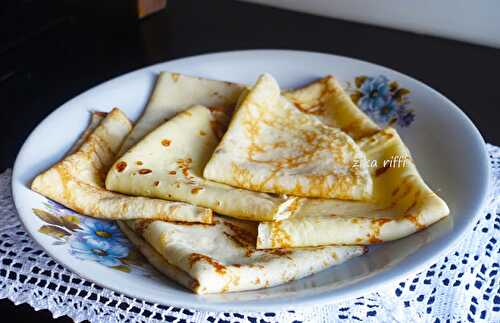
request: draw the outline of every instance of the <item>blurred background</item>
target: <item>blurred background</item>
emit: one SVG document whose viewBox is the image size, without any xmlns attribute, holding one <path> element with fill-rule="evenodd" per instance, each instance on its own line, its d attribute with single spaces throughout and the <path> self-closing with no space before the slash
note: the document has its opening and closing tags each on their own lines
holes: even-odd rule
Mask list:
<svg viewBox="0 0 500 323">
<path fill-rule="evenodd" d="M 2 131 L 0 147 L 0 172 L 12 166 L 18 151 L 27 136 L 42 119 L 69 99 L 109 79 L 139 68 L 172 59 L 204 53 L 245 49 L 295 49 L 331 53 L 365 60 L 389 67 L 423 81 L 444 94 L 466 112 L 489 142 L 500 144 L 500 92 L 498 84 L 500 69 L 500 0 L 467 1 L 463 0 L 421 1 L 407 2 L 392 0 L 371 1 L 353 0 L 255 0 L 251 1 L 221 0 L 84 0 L 4 0 L 0 9 L 0 116 Z M 44 321 L 52 317 L 48 311 L 34 312 L 28 305 L 16 306 L 6 300 L 0 300 L 0 312 L 13 318 L 10 322 Z M 70 320 L 60 317 L 61 322 Z"/>
</svg>

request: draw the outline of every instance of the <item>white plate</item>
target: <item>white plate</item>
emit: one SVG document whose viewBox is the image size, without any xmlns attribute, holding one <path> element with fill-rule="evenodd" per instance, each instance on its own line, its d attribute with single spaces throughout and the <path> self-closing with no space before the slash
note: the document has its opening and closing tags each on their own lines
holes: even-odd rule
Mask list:
<svg viewBox="0 0 500 323">
<path fill-rule="evenodd" d="M 445 97 L 422 83 L 400 73 L 377 65 L 339 56 L 307 52 L 275 50 L 229 52 L 205 55 L 176 60 L 156 65 L 133 72 L 104 83 L 78 96 L 51 113 L 31 134 L 24 144 L 15 163 L 12 186 L 15 203 L 21 220 L 30 234 L 54 259 L 82 277 L 124 294 L 153 302 L 191 308 L 226 311 L 273 310 L 293 308 L 298 305 L 327 303 L 362 295 L 387 283 L 396 281 L 431 264 L 453 244 L 474 220 L 487 198 L 489 170 L 487 155 L 481 135 L 464 113 Z M 57 206 L 47 204 L 47 200 L 28 189 L 32 179 L 61 158 L 85 128 L 89 117 L 89 109 L 109 110 L 115 106 L 121 107 L 132 119 L 137 118 L 144 107 L 158 72 L 164 70 L 217 79 L 253 84 L 260 72 L 268 72 L 275 76 L 283 88 L 299 86 L 324 75 L 332 74 L 349 86 L 349 92 L 359 91 L 358 85 L 369 82 L 381 74 L 411 92 L 403 96 L 406 108 L 413 110 L 415 121 L 406 127 L 397 128 L 413 154 L 418 168 L 426 182 L 449 204 L 451 216 L 423 231 L 403 239 L 371 248 L 369 253 L 344 264 L 295 282 L 264 290 L 218 295 L 198 296 L 157 275 L 146 265 L 130 264 L 133 253 L 117 238 L 117 244 L 123 244 L 100 257 L 85 249 L 76 256 L 76 238 L 83 234 L 92 234 L 96 227 L 110 231 L 119 237 L 119 233 L 105 222 L 78 216 L 81 230 L 71 231 L 62 225 L 50 226 L 49 222 L 58 223 L 57 219 L 47 217 L 43 220 L 35 215 L 32 209 L 41 209 L 58 216 L 69 212 Z M 355 78 L 368 75 L 368 80 L 359 79 L 356 86 Z"/>
</svg>

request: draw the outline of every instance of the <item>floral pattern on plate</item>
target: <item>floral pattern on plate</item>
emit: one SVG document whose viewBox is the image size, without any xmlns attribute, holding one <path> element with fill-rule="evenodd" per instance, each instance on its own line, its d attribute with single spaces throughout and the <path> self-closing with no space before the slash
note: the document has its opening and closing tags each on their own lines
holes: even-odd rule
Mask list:
<svg viewBox="0 0 500 323">
<path fill-rule="evenodd" d="M 354 86 L 348 82 L 347 89 L 350 94 L 352 99 L 358 106 L 365 113 L 375 122 L 380 126 L 384 127 L 396 124 L 401 127 L 408 127 L 415 119 L 415 115 L 413 110 L 408 108 L 410 101 L 408 97 L 410 93 L 409 89 L 401 87 L 396 81 L 392 81 L 383 75 L 376 76 L 359 76 L 355 78 Z"/>
<path fill-rule="evenodd" d="M 53 245 L 67 245 L 69 253 L 80 260 L 96 262 L 107 267 L 129 273 L 134 273 L 146 276 L 151 276 L 152 271 L 144 257 L 131 244 L 120 230 L 116 223 L 112 221 L 97 219 L 81 215 L 51 200 L 47 199 L 43 202 L 44 209 L 33 209 L 34 214 L 39 218 L 46 223 L 39 227 L 38 231 L 55 239 Z"/>
</svg>

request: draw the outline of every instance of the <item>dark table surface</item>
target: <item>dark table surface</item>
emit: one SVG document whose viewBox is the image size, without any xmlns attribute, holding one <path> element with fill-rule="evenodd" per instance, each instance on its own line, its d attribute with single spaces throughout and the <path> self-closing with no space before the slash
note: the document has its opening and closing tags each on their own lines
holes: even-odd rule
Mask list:
<svg viewBox="0 0 500 323">
<path fill-rule="evenodd" d="M 97 1 L 23 1 L 5 1 L 0 11 L 0 116 L 2 133 L 0 148 L 0 171 L 12 166 L 17 153 L 25 139 L 37 124 L 52 111 L 76 95 L 106 80 L 138 68 L 176 58 L 210 52 L 243 49 L 274 48 L 307 50 L 332 53 L 362 59 L 390 67 L 423 81 L 455 102 L 474 122 L 488 142 L 500 144 L 500 89 L 499 85 L 500 63 L 500 50 L 448 40 L 292 12 L 229 0 L 198 1 L 192 0 L 168 0 L 167 9 L 143 20 L 135 18 L 134 1 L 117 0 Z M 51 314 L 46 310 L 35 312 L 27 305 L 14 306 L 9 300 L 1 300 L 0 311 L 4 317 L 11 316 L 10 322 L 51 321 Z M 64 317 L 55 321 L 68 322 L 70 318 Z"/>
</svg>

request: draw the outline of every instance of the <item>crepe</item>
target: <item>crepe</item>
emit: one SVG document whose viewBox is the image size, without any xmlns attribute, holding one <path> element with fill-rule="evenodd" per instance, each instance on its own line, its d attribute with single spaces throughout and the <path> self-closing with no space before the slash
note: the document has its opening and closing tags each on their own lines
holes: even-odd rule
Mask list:
<svg viewBox="0 0 500 323">
<path fill-rule="evenodd" d="M 183 75 L 177 73 L 161 72 L 158 77 L 155 87 L 144 112 L 124 142 L 118 154 L 119 157 L 128 150 L 148 133 L 178 113 L 181 112 L 194 105 L 203 105 L 214 109 L 215 111 L 220 110 L 227 112 L 231 112 L 245 86 L 239 84 Z"/>
<path fill-rule="evenodd" d="M 348 93 L 346 93 L 339 82 L 333 76 L 329 75 L 302 88 L 285 92 L 283 95 L 293 103 L 297 108 L 306 113 L 314 115 L 326 125 L 338 128 L 345 132 L 354 139 L 359 139 L 374 134 L 381 129 L 366 115 L 361 111 L 351 99 Z"/>
<path fill-rule="evenodd" d="M 260 223 L 257 244 L 258 248 L 276 248 L 314 246 L 332 244 L 370 244 L 393 240 L 407 236 L 425 228 L 448 215 L 449 210 L 445 202 L 434 193 L 425 183 L 419 174 L 408 150 L 394 128 L 388 128 L 373 135 L 360 140 L 359 144 L 370 161 L 376 160 L 378 167 L 371 170 L 374 178 L 373 201 L 369 202 L 359 202 L 332 200 L 316 200 L 298 201 L 299 204 L 303 202 L 302 213 L 308 216 L 294 216 L 284 221 Z M 329 210 L 331 215 L 324 215 Z"/>
<path fill-rule="evenodd" d="M 134 232 L 148 242 L 149 246 L 136 239 L 131 239 L 135 244 L 139 243 L 143 253 L 155 267 L 175 281 L 199 294 L 231 292 L 271 287 L 304 277 L 332 266 L 364 253 L 365 248 L 357 246 L 331 246 L 311 248 L 264 250 L 255 250 L 256 223 L 218 216 L 214 216 L 214 225 L 172 223 L 163 221 L 137 220 L 126 222 Z M 186 274 L 179 276 L 178 271 Z"/>
<path fill-rule="evenodd" d="M 170 202 L 162 200 L 139 197 L 131 197 L 111 192 L 105 190 L 103 181 L 106 172 L 114 161 L 114 157 L 122 142 L 131 129 L 131 123 L 121 111 L 115 108 L 106 117 L 94 115 L 90 127 L 93 131 L 86 131 L 83 135 L 84 140 L 77 142 L 73 152 L 48 170 L 39 175 L 33 180 L 31 189 L 80 213 L 98 218 L 111 219 L 122 219 L 149 218 L 180 221 L 211 223 L 212 215 L 212 210 L 179 202 Z"/>
<path fill-rule="evenodd" d="M 177 115 L 150 133 L 121 157 L 115 163 L 110 169 L 106 178 L 106 189 L 126 194 L 160 198 L 187 202 L 192 204 L 210 208 L 219 213 L 243 219 L 248 219 L 256 221 L 268 221 L 279 218 L 280 214 L 287 213 L 287 208 L 293 200 L 288 201 L 283 198 L 236 188 L 204 179 L 202 173 L 206 163 L 219 141 L 217 130 L 221 124 L 209 109 L 202 106 L 196 106 Z"/>
<path fill-rule="evenodd" d="M 261 192 L 320 198 L 335 198 L 353 200 L 368 200 L 372 193 L 372 179 L 368 170 L 365 156 L 352 138 L 337 128 L 326 126 L 312 115 L 302 112 L 281 95 L 277 82 L 267 73 L 260 77 L 255 85 L 242 100 L 235 113 L 227 130 L 203 172 L 205 178 L 233 186 Z"/>
</svg>

